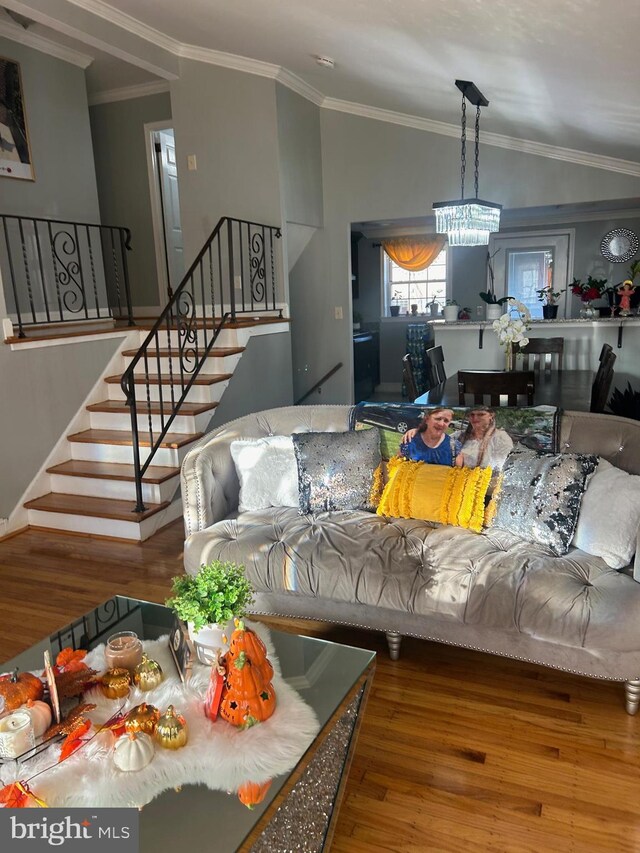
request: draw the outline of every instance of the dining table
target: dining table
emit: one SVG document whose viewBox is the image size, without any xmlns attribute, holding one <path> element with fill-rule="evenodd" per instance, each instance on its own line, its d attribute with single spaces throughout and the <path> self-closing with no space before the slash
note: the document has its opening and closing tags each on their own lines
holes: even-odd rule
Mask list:
<svg viewBox="0 0 640 853">
<path fill-rule="evenodd" d="M 567 410 L 590 411 L 591 391 L 594 375 L 592 370 L 570 370 L 536 371 L 534 375 L 534 397 L 533 402 L 535 406 L 544 405 L 554 406 Z M 416 404 L 441 405 L 452 407 L 459 407 L 458 374 L 456 373 L 413 400 Z M 500 373 L 505 371 L 484 371 L 482 372 Z M 467 394 L 467 401 L 471 398 Z"/>
</svg>

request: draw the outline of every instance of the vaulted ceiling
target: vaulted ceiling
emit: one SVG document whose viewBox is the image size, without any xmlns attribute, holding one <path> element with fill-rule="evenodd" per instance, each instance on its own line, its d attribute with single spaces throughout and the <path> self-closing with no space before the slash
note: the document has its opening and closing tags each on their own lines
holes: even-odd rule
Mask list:
<svg viewBox="0 0 640 853">
<path fill-rule="evenodd" d="M 277 77 L 294 84 L 319 103 L 356 112 L 363 106 L 459 126 L 461 97 L 453 85 L 456 77 L 474 81 L 491 103 L 482 113 L 481 131 L 640 163 L 640 110 L 637 35 L 640 25 L 640 4 L 631 0 L 423 0 L 217 0 L 47 0 L 2 0 L 4 6 L 37 22 L 41 32 L 97 58 L 87 76 L 94 91 L 170 77 L 177 71 L 157 57 L 190 57 Z M 329 56 L 336 63 L 332 69 L 318 66 L 316 56 Z"/>
</svg>

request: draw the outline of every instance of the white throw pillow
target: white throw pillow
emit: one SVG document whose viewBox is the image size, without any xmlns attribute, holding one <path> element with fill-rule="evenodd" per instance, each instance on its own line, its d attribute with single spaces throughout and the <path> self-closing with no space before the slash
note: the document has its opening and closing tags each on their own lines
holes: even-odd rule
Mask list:
<svg viewBox="0 0 640 853">
<path fill-rule="evenodd" d="M 598 468 L 590 480 L 582 500 L 578 522 L 572 545 L 589 554 L 602 557 L 610 568 L 619 569 L 629 565 L 635 552 L 640 518 L 640 476 L 633 475 L 614 467 L 605 460 L 600 460 Z"/>
<path fill-rule="evenodd" d="M 240 483 L 239 512 L 244 512 L 275 507 L 298 507 L 298 471 L 291 436 L 269 436 L 261 438 L 237 440 L 230 443 L 230 450 Z"/>
</svg>

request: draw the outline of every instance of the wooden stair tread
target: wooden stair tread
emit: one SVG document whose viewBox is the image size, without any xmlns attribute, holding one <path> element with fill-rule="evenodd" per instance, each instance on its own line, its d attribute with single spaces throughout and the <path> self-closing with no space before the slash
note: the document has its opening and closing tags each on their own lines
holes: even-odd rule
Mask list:
<svg viewBox="0 0 640 853">
<path fill-rule="evenodd" d="M 220 358 L 241 353 L 245 350 L 245 347 L 238 346 L 236 347 L 212 347 L 211 351 L 208 353 L 208 357 L 216 358 Z M 157 357 L 165 358 L 171 356 L 178 357 L 180 353 L 179 347 L 172 347 L 171 349 L 167 348 L 160 348 L 157 350 L 154 348 L 150 348 L 148 359 L 151 361 Z M 135 357 L 140 349 L 127 349 L 121 354 L 126 357 Z"/>
<path fill-rule="evenodd" d="M 104 444 L 128 446 L 133 446 L 131 431 L 122 430 L 89 429 L 67 436 L 67 440 L 71 442 Z M 172 433 L 166 434 L 159 447 L 177 449 L 202 437 L 203 433 L 199 432 L 194 434 Z M 143 434 L 139 438 L 139 446 L 144 447 L 150 447 L 150 440 Z"/>
<path fill-rule="evenodd" d="M 47 469 L 47 473 L 68 476 L 103 479 L 135 482 L 134 466 L 122 463 L 99 462 L 83 460 L 68 460 L 64 462 Z M 147 484 L 160 484 L 178 475 L 180 471 L 179 467 L 149 466 L 143 477 L 143 482 Z"/>
<path fill-rule="evenodd" d="M 170 385 L 173 384 L 180 386 L 180 374 L 174 371 L 173 375 L 169 374 L 150 374 L 148 378 L 141 374 L 134 374 L 134 380 L 135 384 L 154 384 Z M 201 374 L 196 377 L 193 383 L 195 385 L 210 385 L 225 381 L 231 378 L 232 374 L 228 373 L 222 374 Z M 122 376 L 117 375 L 106 377 L 105 381 L 110 384 L 116 384 L 120 385 Z M 190 381 L 190 375 L 184 373 L 185 385 Z"/>
<path fill-rule="evenodd" d="M 268 317 L 260 318 L 252 317 L 245 319 L 238 319 L 224 323 L 221 329 L 236 329 L 276 323 L 290 322 L 290 318 L 282 317 Z M 155 324 L 155 321 L 146 323 L 142 322 L 137 322 L 135 327 L 146 330 L 151 330 Z M 206 322 L 206 327 L 215 330 L 218 326 L 219 318 L 213 324 L 209 318 Z M 201 329 L 205 327 L 205 321 L 199 319 L 192 325 L 196 328 Z M 170 325 L 168 328 L 175 331 L 179 327 L 175 325 Z M 163 323 L 161 328 L 164 332 L 167 328 L 167 325 Z"/>
<path fill-rule="evenodd" d="M 86 406 L 87 410 L 93 412 L 122 413 L 130 414 L 130 408 L 124 401 L 114 400 L 106 400 Z M 150 407 L 146 400 L 136 402 L 138 414 L 142 415 L 153 414 L 158 415 L 163 413 L 167 417 L 171 415 L 170 406 L 170 400 L 164 401 L 164 408 L 163 410 L 159 401 L 151 401 Z M 178 415 L 196 415 L 215 408 L 218 406 L 218 402 L 198 403 L 193 403 L 185 402 L 179 407 Z"/>
<path fill-rule="evenodd" d="M 167 501 L 158 504 L 146 504 L 147 509 L 140 513 L 134 512 L 136 502 L 124 500 L 93 497 L 82 495 L 71 495 L 60 493 L 50 493 L 24 503 L 24 508 L 48 512 L 54 512 L 77 515 L 98 517 L 131 522 L 139 522 L 168 507 L 171 503 Z"/>
</svg>

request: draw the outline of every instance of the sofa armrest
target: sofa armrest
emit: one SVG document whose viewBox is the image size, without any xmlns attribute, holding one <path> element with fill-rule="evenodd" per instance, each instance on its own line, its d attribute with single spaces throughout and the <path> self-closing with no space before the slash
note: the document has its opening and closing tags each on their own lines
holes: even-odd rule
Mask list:
<svg viewBox="0 0 640 853">
<path fill-rule="evenodd" d="M 228 515 L 233 508 L 224 493 L 222 482 L 232 473 L 233 463 L 230 453 L 221 453 L 214 437 L 223 430 L 217 430 L 201 439 L 184 458 L 181 470 L 181 487 L 185 533 L 185 538 L 199 530 L 205 529 Z"/>
<path fill-rule="evenodd" d="M 640 582 L 640 526 L 637 533 L 636 548 L 634 561 L 633 568 L 633 577 L 635 581 Z"/>
</svg>

